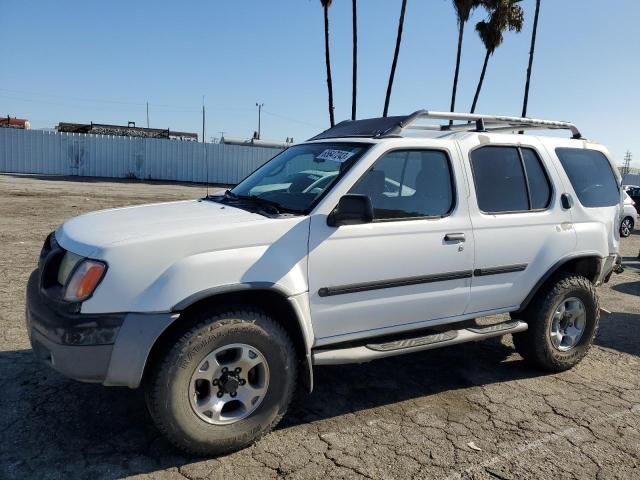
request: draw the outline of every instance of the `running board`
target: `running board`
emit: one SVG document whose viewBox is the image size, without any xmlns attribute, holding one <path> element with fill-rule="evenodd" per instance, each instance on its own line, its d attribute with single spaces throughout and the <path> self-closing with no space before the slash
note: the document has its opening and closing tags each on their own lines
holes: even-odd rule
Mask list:
<svg viewBox="0 0 640 480">
<path fill-rule="evenodd" d="M 352 363 L 362 363 L 381 358 L 443 347 L 458 344 L 476 341 L 498 336 L 525 331 L 528 327 L 527 323 L 519 320 L 514 320 L 491 325 L 445 331 L 417 337 L 380 343 L 372 343 L 359 346 L 331 349 L 324 349 L 312 351 L 313 365 L 332 365 Z"/>
</svg>

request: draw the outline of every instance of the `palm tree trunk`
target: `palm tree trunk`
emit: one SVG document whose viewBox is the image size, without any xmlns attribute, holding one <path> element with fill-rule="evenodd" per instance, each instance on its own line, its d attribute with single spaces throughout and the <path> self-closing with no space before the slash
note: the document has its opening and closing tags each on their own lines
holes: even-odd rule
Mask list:
<svg viewBox="0 0 640 480">
<path fill-rule="evenodd" d="M 526 117 L 527 111 L 530 83 L 536 41 L 538 21 L 541 2 L 541 0 L 536 0 L 536 7 L 534 21 L 528 65 L 525 89 L 522 113 L 522 117 Z"/>
<path fill-rule="evenodd" d="M 353 40 L 353 54 L 352 77 L 352 104 L 351 119 L 354 120 L 356 119 L 356 112 L 357 90 L 357 0 L 352 0 Z"/>
<path fill-rule="evenodd" d="M 328 97 L 330 125 L 332 128 L 335 124 L 334 117 L 334 108 L 333 93 L 331 69 L 329 43 L 329 28 L 328 5 L 324 5 L 324 19 L 325 41 L 325 57 L 327 76 Z"/>
<path fill-rule="evenodd" d="M 474 113 L 478 100 L 479 96 L 483 83 L 486 72 L 487 67 L 489 58 L 491 54 L 489 50 L 487 50 L 482 70 L 475 94 L 470 113 Z"/>
<path fill-rule="evenodd" d="M 456 63 L 452 92 L 450 111 L 454 112 L 455 108 L 455 104 L 459 74 L 459 70 L 461 61 L 461 56 L 462 46 L 464 31 L 465 22 L 459 22 L 459 32 L 457 52 Z M 450 120 L 450 125 L 453 125 L 453 120 Z"/>
<path fill-rule="evenodd" d="M 402 0 L 401 12 L 398 27 L 397 39 L 395 49 L 394 56 L 387 89 L 384 108 L 383 115 L 385 117 L 387 117 L 391 93 L 398 59 L 402 36 L 407 0 Z"/>
</svg>

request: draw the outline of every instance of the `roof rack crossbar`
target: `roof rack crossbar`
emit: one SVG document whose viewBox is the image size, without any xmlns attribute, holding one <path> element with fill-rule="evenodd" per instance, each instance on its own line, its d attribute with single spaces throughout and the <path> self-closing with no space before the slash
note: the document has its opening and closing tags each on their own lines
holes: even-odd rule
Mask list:
<svg viewBox="0 0 640 480">
<path fill-rule="evenodd" d="M 574 139 L 583 139 L 582 135 L 575 125 L 568 122 L 517 117 L 451 112 L 440 112 L 424 110 L 419 110 L 409 115 L 344 121 L 311 138 L 311 140 L 334 138 L 370 138 L 401 137 L 404 131 L 411 130 L 424 130 L 448 132 L 473 131 L 480 132 L 507 131 L 519 131 L 541 129 L 553 130 L 558 129 L 570 130 Z M 445 120 L 448 122 L 424 122 L 425 119 Z M 449 124 L 454 121 L 461 123 Z"/>
<path fill-rule="evenodd" d="M 518 117 L 450 112 L 442 112 L 419 110 L 408 116 L 396 126 L 390 129 L 381 136 L 394 135 L 400 134 L 403 129 L 416 130 L 441 130 L 464 131 L 487 131 L 541 129 L 561 129 L 570 130 L 574 139 L 583 138 L 580 132 L 574 124 L 567 122 Z M 432 125 L 418 124 L 417 122 L 424 119 L 453 120 L 468 121 L 473 123 L 453 125 Z"/>
</svg>

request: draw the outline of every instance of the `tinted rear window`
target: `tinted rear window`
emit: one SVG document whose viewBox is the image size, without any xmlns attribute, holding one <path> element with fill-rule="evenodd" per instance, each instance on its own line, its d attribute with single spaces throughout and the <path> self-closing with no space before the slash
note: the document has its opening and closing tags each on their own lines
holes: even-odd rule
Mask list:
<svg viewBox="0 0 640 480">
<path fill-rule="evenodd" d="M 620 201 L 620 193 L 616 178 L 609 162 L 603 153 L 595 150 L 570 148 L 557 148 L 556 153 L 561 162 L 582 205 L 586 207 L 604 207 L 617 205 Z"/>
<path fill-rule="evenodd" d="M 536 210 L 547 208 L 550 202 L 551 196 L 551 188 L 547 177 L 540 160 L 535 152 L 528 148 L 522 148 L 521 150 L 529 184 L 529 188 L 531 199 L 531 209 Z"/>
<path fill-rule="evenodd" d="M 478 204 L 481 211 L 489 213 L 498 213 L 522 211 L 530 210 L 524 173 L 517 147 L 488 146 L 479 148 L 471 153 L 471 157 Z"/>
</svg>

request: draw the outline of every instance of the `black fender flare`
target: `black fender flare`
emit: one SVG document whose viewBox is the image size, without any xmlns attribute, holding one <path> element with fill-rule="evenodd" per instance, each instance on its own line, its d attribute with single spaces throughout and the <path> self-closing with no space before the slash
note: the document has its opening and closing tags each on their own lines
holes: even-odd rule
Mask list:
<svg viewBox="0 0 640 480">
<path fill-rule="evenodd" d="M 525 310 L 543 285 L 555 274 L 563 268 L 568 263 L 581 259 L 598 259 L 598 268 L 595 275 L 596 279 L 600 278 L 603 261 L 603 257 L 595 254 L 585 253 L 580 253 L 578 254 L 571 254 L 562 258 L 550 267 L 538 280 L 518 308 L 515 313 L 519 313 Z M 591 280 L 596 283 L 592 278 Z"/>
</svg>

